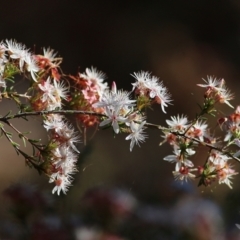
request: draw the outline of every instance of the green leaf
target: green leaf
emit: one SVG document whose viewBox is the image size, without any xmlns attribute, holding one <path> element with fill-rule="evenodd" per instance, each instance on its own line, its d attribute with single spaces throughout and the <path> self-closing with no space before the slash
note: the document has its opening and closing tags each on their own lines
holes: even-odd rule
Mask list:
<svg viewBox="0 0 240 240">
<path fill-rule="evenodd" d="M 18 148 L 20 145 L 17 143 L 13 141 L 11 142 L 14 147 Z"/>
<path fill-rule="evenodd" d="M 25 139 L 23 134 L 19 134 L 19 138 L 23 141 L 24 147 L 26 147 L 26 139 Z"/>
<path fill-rule="evenodd" d="M 36 140 L 34 139 L 28 139 L 30 143 L 38 143 L 42 140 L 40 139 Z"/>
</svg>

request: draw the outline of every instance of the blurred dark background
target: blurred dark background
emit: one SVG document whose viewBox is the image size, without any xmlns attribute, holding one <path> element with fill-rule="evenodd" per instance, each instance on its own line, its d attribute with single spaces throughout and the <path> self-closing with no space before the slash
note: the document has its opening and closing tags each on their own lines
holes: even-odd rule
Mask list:
<svg viewBox="0 0 240 240">
<path fill-rule="evenodd" d="M 192 119 L 198 110 L 197 103 L 201 103 L 204 91 L 195 85 L 208 75 L 213 75 L 226 80 L 228 86 L 235 94 L 234 106 L 239 105 L 240 47 L 240 1 L 171 1 L 79 1 L 67 0 L 55 1 L 40 0 L 33 1 L 27 0 L 17 1 L 9 0 L 1 3 L 0 26 L 0 39 L 14 39 L 23 43 L 34 52 L 39 53 L 43 47 L 50 47 L 56 50 L 63 59 L 62 70 L 67 74 L 75 74 L 79 71 L 84 72 L 85 68 L 93 66 L 106 73 L 108 82 L 116 81 L 118 87 L 130 90 L 133 79 L 130 74 L 139 70 L 149 71 L 160 78 L 168 88 L 174 99 L 174 105 L 168 107 L 165 115 L 158 106 L 149 112 L 149 122 L 163 124 L 171 115 L 186 114 Z M 72 229 L 81 229 L 86 223 L 84 216 L 95 215 L 91 211 L 86 213 L 83 209 L 92 208 L 81 201 L 89 196 L 98 199 L 92 192 L 107 194 L 120 189 L 133 197 L 144 206 L 134 213 L 139 225 L 119 231 L 119 226 L 115 228 L 103 226 L 93 218 L 88 219 L 88 226 L 96 226 L 102 231 L 110 232 L 114 235 L 111 239 L 101 233 L 99 238 L 87 238 L 80 234 L 76 238 L 81 240 L 114 239 L 218 239 L 201 236 L 191 238 L 181 234 L 172 236 L 173 229 L 169 229 L 160 221 L 161 228 L 151 226 L 160 222 L 152 223 L 142 223 L 138 214 L 144 209 L 144 216 L 155 216 L 155 208 L 163 210 L 176 208 L 177 204 L 182 201 L 181 197 L 190 194 L 186 202 L 210 201 L 219 212 L 223 227 L 221 230 L 223 239 L 237 239 L 238 230 L 234 224 L 240 221 L 240 196 L 239 175 L 233 181 L 233 191 L 224 185 L 214 185 L 208 188 L 196 188 L 197 182 L 190 186 L 178 185 L 173 180 L 172 173 L 174 166 L 162 160 L 164 156 L 171 154 L 171 148 L 166 145 L 159 148 L 158 144 L 162 140 L 160 132 L 149 130 L 147 142 L 140 147 L 134 147 L 133 152 L 129 153 L 129 142 L 124 140 L 125 136 L 117 136 L 114 140 L 111 131 L 99 131 L 86 147 L 80 146 L 82 152 L 79 163 L 79 171 L 67 196 L 51 196 L 51 210 L 45 208 L 46 212 L 54 213 L 65 227 L 71 222 Z M 50 193 L 53 186 L 47 183 L 47 178 L 24 166 L 24 162 L 2 138 L 1 165 L 0 171 L 1 177 L 0 192 L 13 185 L 24 184 L 23 191 L 34 186 L 35 191 Z M 1 198 L 4 207 L 0 209 L 1 226 L 0 239 L 18 239 L 17 234 L 12 236 L 6 229 L 19 227 L 19 237 L 22 233 L 21 226 L 32 227 L 31 223 L 43 216 L 34 208 L 34 214 L 27 212 L 23 217 L 10 209 L 14 208 L 5 193 Z M 40 128 L 41 123 L 36 117 L 27 122 L 16 123 L 23 131 L 30 130 L 38 137 L 45 139 L 45 132 Z M 198 165 L 203 162 L 208 153 L 204 150 L 193 159 Z M 232 110 L 226 106 L 222 106 L 218 117 L 230 114 Z M 3 102 L 1 109 L 2 116 L 12 107 L 9 102 Z M 150 230 L 138 235 L 132 234 L 143 226 Z M 63 234 L 61 239 L 74 239 L 73 233 L 72 238 Z M 161 212 L 158 216 L 169 216 L 169 212 Z M 25 222 L 20 224 L 17 220 L 24 218 Z M 31 235 L 31 239 L 41 239 Z M 101 219 L 105 217 L 96 212 Z M 71 218 L 78 219 L 75 223 Z M 191 201 L 191 194 L 195 196 Z"/>
</svg>

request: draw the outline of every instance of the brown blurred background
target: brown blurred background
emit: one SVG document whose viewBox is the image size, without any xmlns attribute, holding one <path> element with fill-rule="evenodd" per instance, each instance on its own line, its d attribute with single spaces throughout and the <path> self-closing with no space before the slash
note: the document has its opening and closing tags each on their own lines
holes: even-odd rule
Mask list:
<svg viewBox="0 0 240 240">
<path fill-rule="evenodd" d="M 40 0 L 32 1 L 28 0 L 17 1 L 9 0 L 1 3 L 0 26 L 0 39 L 14 39 L 25 44 L 34 51 L 39 52 L 42 47 L 50 47 L 56 50 L 63 59 L 62 69 L 65 73 L 74 74 L 78 71 L 84 71 L 86 67 L 94 66 L 106 73 L 108 82 L 116 81 L 118 87 L 130 90 L 133 79 L 130 74 L 139 70 L 150 71 L 164 81 L 174 99 L 174 105 L 167 107 L 167 114 L 162 113 L 161 109 L 156 107 L 153 112 L 149 111 L 149 122 L 163 124 L 170 115 L 187 114 L 189 119 L 193 118 L 198 110 L 197 104 L 202 102 L 203 89 L 199 88 L 195 85 L 208 75 L 213 75 L 226 80 L 229 88 L 235 92 L 236 100 L 232 101 L 235 107 L 239 104 L 240 52 L 240 5 L 238 1 L 141 1 L 55 1 Z M 129 152 L 129 143 L 120 135 L 113 139 L 111 131 L 98 131 L 94 138 L 85 149 L 81 144 L 83 153 L 80 157 L 79 171 L 68 194 L 59 198 L 64 202 L 65 211 L 73 211 L 78 208 L 81 197 L 92 187 L 115 187 L 123 189 L 134 195 L 141 201 L 159 204 L 165 204 L 173 200 L 173 178 L 171 172 L 175 166 L 162 160 L 164 156 L 171 154 L 171 148 L 167 146 L 158 147 L 161 133 L 154 130 L 149 130 L 146 143 L 134 148 L 132 153 Z M 52 188 L 47 178 L 24 166 L 24 160 L 13 151 L 5 140 L 1 139 L 1 145 L 0 192 L 13 183 L 23 182 L 34 185 L 39 188 L 50 192 Z M 224 210 L 226 206 L 233 206 L 231 213 L 235 218 L 230 224 L 240 221 L 239 176 L 235 176 L 233 183 L 234 190 L 230 190 L 227 186 L 215 185 L 207 189 L 201 187 L 196 190 L 200 194 L 211 199 L 221 206 Z M 33 118 L 28 122 L 15 123 L 24 131 L 31 130 L 37 138 L 46 138 L 44 129 L 39 131 L 41 124 L 40 119 Z M 3 102 L 1 106 L 1 115 L 5 114 L 12 107 L 9 102 Z M 231 114 L 231 110 L 228 106 L 222 106 L 220 116 Z M 194 160 L 196 164 L 201 163 L 206 152 L 202 151 Z M 229 201 L 229 194 L 236 197 L 234 201 Z M 1 197 L 3 204 L 8 204 L 6 199 Z M 2 215 L 7 215 L 5 209 L 1 209 Z M 212 121 L 213 127 L 216 123 Z M 226 219 L 230 218 L 225 214 Z"/>
</svg>

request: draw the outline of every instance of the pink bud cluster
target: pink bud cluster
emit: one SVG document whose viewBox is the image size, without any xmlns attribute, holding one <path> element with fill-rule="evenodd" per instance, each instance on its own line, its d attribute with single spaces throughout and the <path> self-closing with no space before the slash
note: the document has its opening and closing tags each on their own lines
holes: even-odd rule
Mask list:
<svg viewBox="0 0 240 240">
<path fill-rule="evenodd" d="M 85 73 L 80 73 L 76 76 L 70 76 L 71 87 L 70 102 L 70 107 L 75 110 L 89 111 L 101 114 L 103 113 L 103 110 L 100 108 L 97 109 L 92 106 L 100 100 L 105 90 L 109 88 L 106 82 L 104 82 L 106 77 L 104 73 L 100 71 L 93 67 L 86 69 Z M 90 127 L 95 125 L 99 123 L 99 116 L 84 114 L 77 115 L 78 121 L 84 127 Z"/>
</svg>

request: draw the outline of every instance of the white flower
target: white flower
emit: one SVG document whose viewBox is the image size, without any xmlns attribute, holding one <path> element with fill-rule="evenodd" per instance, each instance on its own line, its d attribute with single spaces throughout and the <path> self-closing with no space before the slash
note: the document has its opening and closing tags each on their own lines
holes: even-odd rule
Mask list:
<svg viewBox="0 0 240 240">
<path fill-rule="evenodd" d="M 56 186 L 55 186 L 52 191 L 53 195 L 56 191 L 59 196 L 61 190 L 65 195 L 68 190 L 68 187 L 71 186 L 72 179 L 73 179 L 71 175 L 75 173 L 77 170 L 75 165 L 77 160 L 77 157 L 72 151 L 69 147 L 60 145 L 56 149 L 52 151 L 52 164 L 54 168 L 53 172 L 50 176 L 49 183 L 55 182 Z"/>
<path fill-rule="evenodd" d="M 239 132 L 239 124 L 234 123 L 236 122 L 229 121 L 225 123 L 226 129 L 227 127 L 227 132 L 225 136 L 224 141 L 228 141 L 231 140 L 231 139 L 235 134 Z"/>
<path fill-rule="evenodd" d="M 165 88 L 162 88 L 160 92 L 159 92 L 155 98 L 156 102 L 161 105 L 162 110 L 165 114 L 166 113 L 165 108 L 165 106 L 166 108 L 168 103 L 169 105 L 172 100 L 170 99 L 171 95 L 168 93 L 167 88 L 163 87 Z"/>
<path fill-rule="evenodd" d="M 214 164 L 215 165 L 221 166 L 224 167 L 226 163 L 226 162 L 231 158 L 227 156 L 218 151 L 213 149 L 214 150 L 211 150 L 208 160 Z"/>
<path fill-rule="evenodd" d="M 133 87 L 132 91 L 136 90 L 140 95 L 144 95 L 146 93 L 147 87 L 147 83 L 150 79 L 150 74 L 151 73 L 142 71 L 137 73 L 131 74 L 137 81 L 138 82 L 132 83 Z"/>
<path fill-rule="evenodd" d="M 196 177 L 195 175 L 190 172 L 195 171 L 197 170 L 195 169 L 190 169 L 187 167 L 182 167 L 177 171 L 173 171 L 173 173 L 175 180 L 179 180 L 184 181 L 185 179 L 186 183 L 189 179 L 191 180 Z"/>
<path fill-rule="evenodd" d="M 72 175 L 77 171 L 76 167 L 76 163 L 78 158 L 77 154 L 72 151 L 79 152 L 73 143 L 79 141 L 79 138 L 74 131 L 71 125 L 67 125 L 63 120 L 63 117 L 59 115 L 55 118 L 53 113 L 53 115 L 48 116 L 48 119 L 44 121 L 46 128 L 52 132 L 51 136 L 53 137 L 53 141 L 57 146 L 52 150 L 50 155 L 51 161 L 52 173 L 49 180 L 50 183 L 55 182 L 56 186 L 53 188 L 52 193 L 57 192 L 58 196 L 62 190 L 65 195 L 72 181 Z"/>
<path fill-rule="evenodd" d="M 15 59 L 19 59 L 19 65 L 21 72 L 22 70 L 26 56 L 27 55 L 29 54 L 28 51 L 25 46 L 21 44 L 11 40 L 6 40 L 7 45 L 6 47 L 9 52 L 10 58 Z"/>
<path fill-rule="evenodd" d="M 144 123 L 145 125 L 146 121 L 144 121 L 140 124 L 136 124 L 138 123 L 131 122 L 130 128 L 131 128 L 132 133 L 126 137 L 126 140 L 130 140 L 131 139 L 130 147 L 130 151 L 132 151 L 133 147 L 136 143 L 138 146 L 140 142 L 141 143 L 145 141 L 146 136 L 144 132 L 143 132 L 145 128 L 144 127 Z"/>
<path fill-rule="evenodd" d="M 174 148 L 174 154 L 176 155 L 170 155 L 166 156 L 163 160 L 168 161 L 172 163 L 175 163 L 176 161 L 175 171 L 177 171 L 178 172 L 182 166 L 192 167 L 194 166 L 191 160 L 186 159 L 184 155 L 190 156 L 191 155 L 195 154 L 195 151 L 189 148 L 188 150 L 187 148 L 185 154 L 182 154 L 180 149 Z"/>
<path fill-rule="evenodd" d="M 217 90 L 218 92 L 219 88 L 220 84 L 221 86 L 221 80 L 213 77 L 211 76 L 207 76 L 207 77 L 206 81 L 204 78 L 203 81 L 207 84 L 198 84 L 196 85 L 202 87 L 213 90 Z"/>
<path fill-rule="evenodd" d="M 52 154 L 53 154 L 52 160 L 54 165 L 57 167 L 55 168 L 60 168 L 58 167 L 64 168 L 65 166 L 66 165 L 71 164 L 69 165 L 74 165 L 77 161 L 77 157 L 68 146 L 64 146 L 62 145 L 53 150 Z"/>
<path fill-rule="evenodd" d="M 68 125 L 65 123 L 62 128 L 58 129 L 55 129 L 55 130 L 59 137 L 58 140 L 61 144 L 67 144 L 65 145 L 69 146 L 75 151 L 79 153 L 79 151 L 76 147 L 74 143 L 80 142 L 79 141 L 79 135 L 75 132 L 73 127 L 69 124 Z"/>
<path fill-rule="evenodd" d="M 187 135 L 191 137 L 196 137 L 200 139 L 200 141 L 204 141 L 204 137 L 207 131 L 207 129 L 208 125 L 201 121 L 198 121 L 188 130 Z"/>
<path fill-rule="evenodd" d="M 36 74 L 39 70 L 39 66 L 38 68 L 37 63 L 35 59 L 31 54 L 26 54 L 25 58 L 24 59 L 27 65 L 27 71 L 30 72 L 33 79 L 33 80 L 37 82 L 36 75 Z"/>
<path fill-rule="evenodd" d="M 234 97 L 234 95 L 226 88 L 225 81 L 224 79 L 217 79 L 210 76 L 210 78 L 208 75 L 207 80 L 203 79 L 207 84 L 197 84 L 198 86 L 206 88 L 205 97 L 209 97 L 214 99 L 215 101 L 220 103 L 224 103 L 233 108 L 233 107 L 229 102 L 230 99 L 231 101 Z"/>
<path fill-rule="evenodd" d="M 225 183 L 224 184 L 228 185 L 229 188 L 232 188 L 231 184 L 232 184 L 231 180 L 234 175 L 238 174 L 226 161 L 223 167 L 221 164 L 220 166 L 216 166 L 217 172 L 217 177 L 219 184 Z"/>
<path fill-rule="evenodd" d="M 103 94 L 101 100 L 99 101 L 94 104 L 93 105 L 94 108 L 107 107 L 114 109 L 115 108 L 121 108 L 125 106 L 133 106 L 136 101 L 137 100 L 130 100 L 129 98 L 130 92 L 118 90 L 116 90 L 116 88 L 113 84 L 113 90 L 106 90 Z"/>
<path fill-rule="evenodd" d="M 44 80 L 41 84 L 38 84 L 38 87 L 45 93 L 42 96 L 42 100 L 43 102 L 48 101 L 49 101 L 49 99 L 54 102 L 55 102 L 55 99 L 53 94 L 54 88 L 54 87 L 50 82 L 51 80 L 49 76 L 48 78 L 45 82 Z"/>
<path fill-rule="evenodd" d="M 56 132 L 63 128 L 65 124 L 63 120 L 63 117 L 61 115 L 57 114 L 50 114 L 52 115 L 48 115 L 46 120 L 42 121 L 44 122 L 44 128 L 48 131 L 52 129 L 54 129 Z"/>
<path fill-rule="evenodd" d="M 60 108 L 61 106 L 61 98 L 67 100 L 67 94 L 69 90 L 69 87 L 64 85 L 64 83 L 62 82 L 60 82 L 54 79 L 54 85 L 53 94 L 57 103 L 59 103 Z"/>
<path fill-rule="evenodd" d="M 97 69 L 93 67 L 92 66 L 90 70 L 90 68 L 86 68 L 85 72 L 87 73 L 80 74 L 80 77 L 85 79 L 90 82 L 90 85 L 94 85 L 95 86 L 99 96 L 101 100 L 102 95 L 107 88 L 108 88 L 107 83 L 104 83 L 104 81 L 106 77 L 105 73 L 102 72 L 97 70 Z"/>
<path fill-rule="evenodd" d="M 81 77 L 88 79 L 93 79 L 98 82 L 101 83 L 103 82 L 106 77 L 105 73 L 102 72 L 97 70 L 97 69 L 93 67 L 92 66 L 90 70 L 90 68 L 86 68 L 86 73 L 80 74 L 80 78 Z"/>
<path fill-rule="evenodd" d="M 48 79 L 39 84 L 38 85 L 39 88 L 44 92 L 41 99 L 42 99 L 43 102 L 46 102 L 47 100 L 48 104 L 47 109 L 49 110 L 53 110 L 57 108 L 61 108 L 62 101 L 61 98 L 65 99 L 66 101 L 67 97 L 67 93 L 69 89 L 69 88 L 65 86 L 62 82 L 59 82 L 54 79 L 53 82 L 53 84 L 49 83 L 51 82 L 51 80 L 49 76 Z"/>
<path fill-rule="evenodd" d="M 120 109 L 119 108 L 113 109 L 113 110 L 108 107 L 105 108 L 106 112 L 107 113 L 105 113 L 108 118 L 102 121 L 99 125 L 101 127 L 102 127 L 111 123 L 114 131 L 117 135 L 118 134 L 120 130 L 119 127 L 119 122 L 122 123 L 126 122 L 127 120 L 127 118 L 120 116 L 119 113 Z"/>
<path fill-rule="evenodd" d="M 166 120 L 167 124 L 170 126 L 173 131 L 177 131 L 181 133 L 183 133 L 187 128 L 189 126 L 187 117 L 183 116 L 183 115 L 181 116 L 177 115 L 176 117 L 174 116 L 171 117 L 172 120 Z"/>
<path fill-rule="evenodd" d="M 49 48 L 45 49 L 47 48 L 43 48 L 43 56 L 52 63 L 54 61 L 57 54 L 58 53 L 54 53 L 54 50 Z"/>
<path fill-rule="evenodd" d="M 158 95 L 161 90 L 161 85 L 159 81 L 159 78 L 158 78 L 154 76 L 152 76 L 152 77 L 147 80 L 149 81 L 146 81 L 145 85 L 148 89 L 150 98 L 154 98 Z"/>
<path fill-rule="evenodd" d="M 226 104 L 232 108 L 235 108 L 230 104 L 229 100 L 232 100 L 234 97 L 234 95 L 230 92 L 231 91 L 225 88 L 223 88 L 221 89 L 220 90 L 217 96 L 217 100 L 221 103 L 225 103 Z"/>
<path fill-rule="evenodd" d="M 159 78 L 155 76 L 151 76 L 148 72 L 141 71 L 140 73 L 135 73 L 132 75 L 137 81 L 138 82 L 132 84 L 136 94 L 137 94 L 150 97 L 150 98 L 155 100 L 159 105 L 160 103 L 163 112 L 166 113 L 165 108 L 172 100 L 169 98 L 171 97 L 167 89 L 163 84 L 163 83 L 159 81 Z"/>
<path fill-rule="evenodd" d="M 132 122 L 139 123 L 141 123 L 146 120 L 146 116 L 141 113 L 137 111 L 133 112 L 132 109 L 128 109 L 129 112 L 131 112 L 129 115 L 127 112 L 126 116 L 127 114 L 127 121 L 124 123 L 128 126 L 130 126 Z"/>
<path fill-rule="evenodd" d="M 71 181 L 70 176 L 60 175 L 59 175 L 56 180 L 52 180 L 52 179 L 51 177 L 49 182 L 51 182 L 55 181 L 56 186 L 53 188 L 52 193 L 53 195 L 56 191 L 59 196 L 61 191 L 62 191 L 65 195 L 68 190 L 69 186 L 71 186 Z"/>
</svg>

